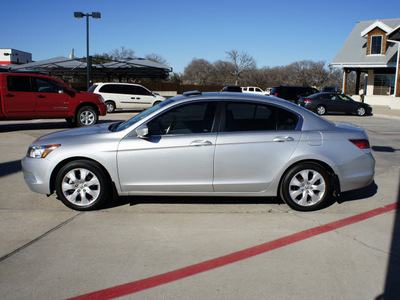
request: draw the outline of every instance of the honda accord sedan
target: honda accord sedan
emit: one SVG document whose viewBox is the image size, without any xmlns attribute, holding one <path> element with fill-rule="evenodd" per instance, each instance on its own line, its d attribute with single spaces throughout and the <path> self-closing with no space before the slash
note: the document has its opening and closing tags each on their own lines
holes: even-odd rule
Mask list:
<svg viewBox="0 0 400 300">
<path fill-rule="evenodd" d="M 67 206 L 76 210 L 98 209 L 106 202 L 115 199 L 114 195 L 140 195 L 254 197 L 281 197 L 292 209 L 304 211 L 319 209 L 327 205 L 333 196 L 342 192 L 361 188 L 373 182 L 375 161 L 372 155 L 368 138 L 363 129 L 345 124 L 334 124 L 290 102 L 271 97 L 237 93 L 211 93 L 191 92 L 165 101 L 124 122 L 120 122 L 57 132 L 39 138 L 31 145 L 22 161 L 24 179 L 32 191 L 49 195 L 55 192 L 60 200 Z"/>
</svg>

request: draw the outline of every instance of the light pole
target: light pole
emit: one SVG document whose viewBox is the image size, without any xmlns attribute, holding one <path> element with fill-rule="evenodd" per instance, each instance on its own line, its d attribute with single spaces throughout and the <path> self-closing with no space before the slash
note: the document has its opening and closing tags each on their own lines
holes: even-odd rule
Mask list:
<svg viewBox="0 0 400 300">
<path fill-rule="evenodd" d="M 93 17 L 95 19 L 100 19 L 101 17 L 101 13 L 99 12 L 92 12 L 92 14 L 84 14 L 81 12 L 74 12 L 74 17 L 79 18 L 81 18 L 86 17 L 87 41 L 87 88 L 88 90 L 91 84 L 91 59 L 89 53 L 89 17 Z"/>
</svg>

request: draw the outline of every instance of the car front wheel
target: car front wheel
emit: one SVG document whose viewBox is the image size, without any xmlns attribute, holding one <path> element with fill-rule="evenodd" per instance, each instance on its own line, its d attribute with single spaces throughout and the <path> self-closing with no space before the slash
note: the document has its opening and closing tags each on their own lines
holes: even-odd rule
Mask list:
<svg viewBox="0 0 400 300">
<path fill-rule="evenodd" d="M 106 101 L 105 103 L 107 107 L 107 113 L 110 113 L 114 112 L 116 107 L 115 108 L 115 103 L 111 101 Z"/>
<path fill-rule="evenodd" d="M 302 163 L 291 168 L 284 176 L 281 186 L 281 198 L 292 208 L 301 211 L 310 211 L 318 209 L 327 204 L 332 194 L 332 185 L 329 174 L 324 168 L 317 164 L 313 163 Z"/>
<path fill-rule="evenodd" d="M 358 116 L 364 116 L 366 115 L 366 111 L 364 107 L 360 106 L 361 107 L 358 107 L 356 112 Z"/>
<path fill-rule="evenodd" d="M 107 177 L 102 169 L 96 164 L 92 162 L 81 160 L 80 160 L 67 163 L 59 172 L 56 177 L 56 192 L 59 199 L 67 206 L 75 210 L 83 211 L 95 209 L 99 208 L 104 202 L 106 200 L 109 193 L 109 183 Z"/>
</svg>

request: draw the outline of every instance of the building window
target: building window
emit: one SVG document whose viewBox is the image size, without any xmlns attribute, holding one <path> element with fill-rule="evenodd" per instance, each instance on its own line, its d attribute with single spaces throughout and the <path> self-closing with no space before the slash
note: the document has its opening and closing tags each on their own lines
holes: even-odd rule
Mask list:
<svg viewBox="0 0 400 300">
<path fill-rule="evenodd" d="M 382 36 L 372 36 L 371 45 L 371 54 L 382 54 Z"/>
<path fill-rule="evenodd" d="M 374 76 L 374 90 L 373 94 L 376 95 L 390 95 L 394 94 L 395 76 L 394 74 L 379 74 Z"/>
</svg>

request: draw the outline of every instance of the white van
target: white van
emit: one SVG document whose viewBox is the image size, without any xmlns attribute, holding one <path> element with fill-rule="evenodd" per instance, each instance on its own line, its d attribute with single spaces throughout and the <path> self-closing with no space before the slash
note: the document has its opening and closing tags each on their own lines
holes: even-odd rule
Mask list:
<svg viewBox="0 0 400 300">
<path fill-rule="evenodd" d="M 104 99 L 105 103 L 107 106 L 107 113 L 110 113 L 117 109 L 124 110 L 122 109 L 133 110 L 144 110 L 161 102 L 167 99 L 157 94 L 152 92 L 146 88 L 140 85 L 136 84 L 122 83 L 117 83 L 112 82 L 108 83 L 96 83 L 91 86 L 88 91 L 94 93 L 101 95 Z"/>
<path fill-rule="evenodd" d="M 254 94 L 267 95 L 267 92 L 262 90 L 261 88 L 257 87 L 242 87 L 242 92 L 245 93 L 250 93 Z"/>
</svg>

